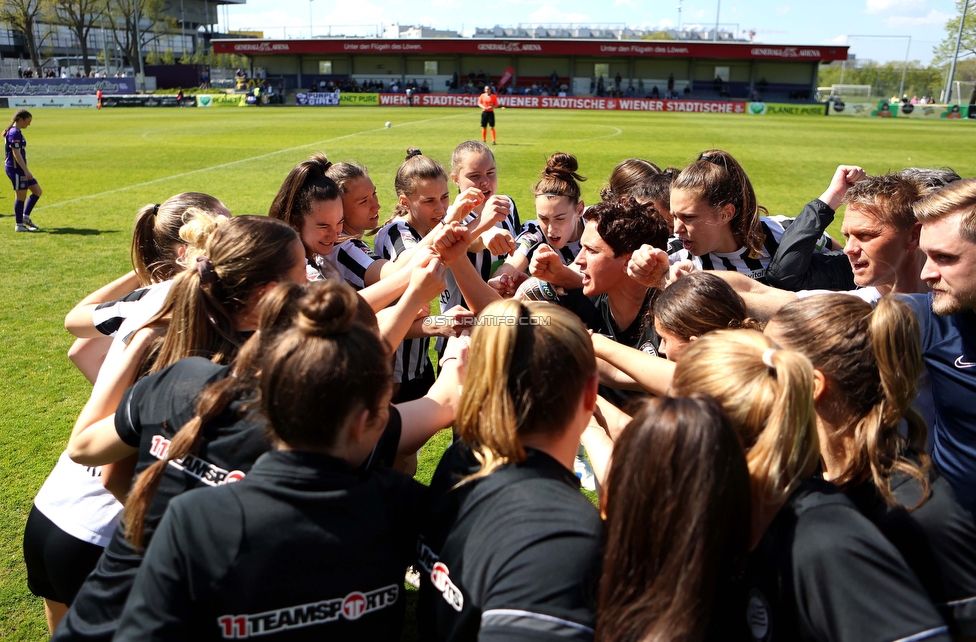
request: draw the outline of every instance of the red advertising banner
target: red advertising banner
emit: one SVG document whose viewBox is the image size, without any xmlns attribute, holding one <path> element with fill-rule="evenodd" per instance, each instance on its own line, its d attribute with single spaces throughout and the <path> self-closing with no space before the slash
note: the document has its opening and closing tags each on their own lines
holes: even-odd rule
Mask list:
<svg viewBox="0 0 976 642">
<path fill-rule="evenodd" d="M 481 39 L 358 39 L 337 38 L 306 40 L 270 40 L 236 39 L 213 40 L 214 53 L 249 55 L 338 54 L 459 54 L 469 55 L 516 54 L 551 56 L 621 56 L 652 57 L 785 60 L 790 61 L 830 61 L 847 59 L 847 46 L 822 45 L 804 46 L 769 45 L 744 42 L 687 42 L 683 41 L 575 40 L 541 39 L 521 40 Z"/>
<path fill-rule="evenodd" d="M 739 101 L 713 101 L 583 97 L 558 97 L 501 95 L 499 101 L 501 106 L 515 108 L 643 111 L 653 112 L 742 114 L 746 113 L 746 103 Z M 420 94 L 413 97 L 413 106 L 442 107 L 478 107 L 477 95 L 431 94 Z M 407 98 L 404 94 L 379 94 L 380 106 L 409 106 Z"/>
</svg>

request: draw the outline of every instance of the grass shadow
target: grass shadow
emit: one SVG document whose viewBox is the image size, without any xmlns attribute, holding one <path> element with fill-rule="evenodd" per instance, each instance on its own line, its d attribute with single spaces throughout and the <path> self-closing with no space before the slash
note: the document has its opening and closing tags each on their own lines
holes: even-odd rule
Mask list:
<svg viewBox="0 0 976 642">
<path fill-rule="evenodd" d="M 41 231 L 45 233 L 55 235 L 61 235 L 68 234 L 84 236 L 93 236 L 105 234 L 115 234 L 120 233 L 120 230 L 101 230 L 89 228 L 80 228 L 67 227 L 63 228 L 48 228 Z"/>
</svg>

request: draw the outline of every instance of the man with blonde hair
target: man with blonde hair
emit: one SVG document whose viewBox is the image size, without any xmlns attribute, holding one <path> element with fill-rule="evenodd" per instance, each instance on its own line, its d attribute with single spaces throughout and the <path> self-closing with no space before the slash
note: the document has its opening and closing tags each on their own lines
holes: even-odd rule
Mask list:
<svg viewBox="0 0 976 642">
<path fill-rule="evenodd" d="M 971 510 L 976 509 L 976 177 L 953 183 L 929 195 L 914 206 L 915 215 L 922 224 L 919 246 L 927 257 L 920 275 L 932 291 L 927 294 L 908 295 L 903 298 L 913 307 L 919 320 L 924 361 L 931 378 L 935 407 L 935 420 L 932 429 L 932 457 L 938 469 L 952 486 L 961 502 Z"/>
</svg>

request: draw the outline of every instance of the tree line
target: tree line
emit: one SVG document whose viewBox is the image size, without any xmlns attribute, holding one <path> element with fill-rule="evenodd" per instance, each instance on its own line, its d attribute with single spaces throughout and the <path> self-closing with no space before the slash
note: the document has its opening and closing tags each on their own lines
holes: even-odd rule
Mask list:
<svg viewBox="0 0 976 642">
<path fill-rule="evenodd" d="M 23 34 L 29 57 L 34 68 L 40 71 L 42 54 L 52 33 L 51 26 L 58 25 L 67 27 L 77 39 L 86 75 L 91 70 L 89 37 L 93 29 L 106 29 L 126 64 L 138 66 L 139 49 L 149 64 L 170 64 L 178 61 L 170 48 L 158 54 L 152 45 L 164 35 L 175 33 L 179 26 L 178 20 L 164 13 L 165 0 L 0 0 L 0 21 Z M 246 64 L 246 58 L 198 50 L 180 52 L 179 63 L 207 64 L 214 66 L 236 67 Z M 97 54 L 98 60 L 104 64 L 104 54 L 100 49 Z"/>
</svg>

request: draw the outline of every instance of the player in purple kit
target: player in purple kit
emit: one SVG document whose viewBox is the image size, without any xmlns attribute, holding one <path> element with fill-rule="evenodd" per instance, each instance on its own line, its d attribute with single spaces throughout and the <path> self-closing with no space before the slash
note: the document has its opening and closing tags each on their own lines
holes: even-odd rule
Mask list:
<svg viewBox="0 0 976 642">
<path fill-rule="evenodd" d="M 15 232 L 33 232 L 38 231 L 38 227 L 31 221 L 30 213 L 43 192 L 27 166 L 26 155 L 26 141 L 21 131 L 30 126 L 32 119 L 31 113 L 23 109 L 16 112 L 10 126 L 4 130 L 5 154 L 5 170 L 12 183 L 16 198 L 14 209 L 16 220 Z M 25 198 L 29 189 L 32 194 L 25 204 Z"/>
</svg>

